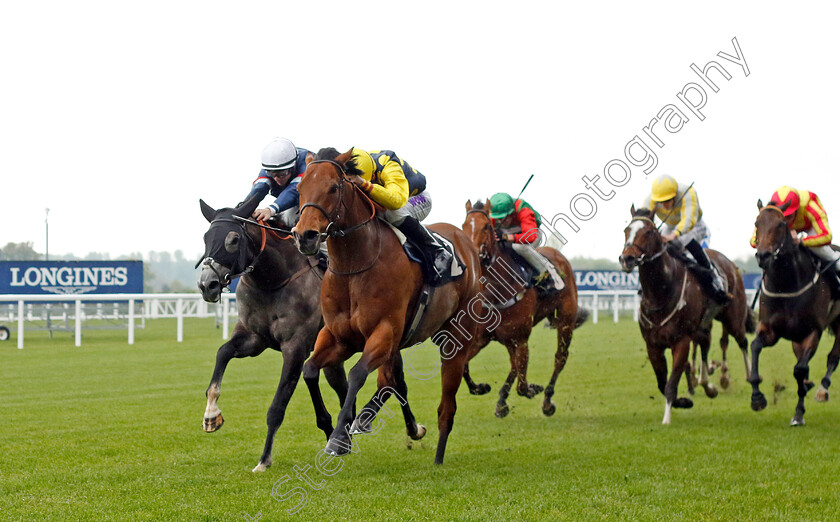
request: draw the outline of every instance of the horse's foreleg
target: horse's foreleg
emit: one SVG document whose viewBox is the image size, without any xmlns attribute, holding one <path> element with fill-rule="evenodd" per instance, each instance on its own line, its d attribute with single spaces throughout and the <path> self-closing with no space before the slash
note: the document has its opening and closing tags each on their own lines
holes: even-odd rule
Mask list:
<svg viewBox="0 0 840 522">
<path fill-rule="evenodd" d="M 308 352 L 307 346 L 292 342 L 284 346 L 283 353 L 284 361 L 279 384 L 274 398 L 267 413 L 267 434 L 263 452 L 258 464 L 252 472 L 263 472 L 273 463 L 271 457 L 273 444 L 276 433 L 284 419 L 287 406 L 301 376 L 302 368 Z"/>
<path fill-rule="evenodd" d="M 815 353 L 818 346 L 821 335 L 821 331 L 815 331 L 810 334 L 800 343 L 793 342 L 793 348 L 797 358 L 797 364 L 795 365 L 793 374 L 797 381 L 798 395 L 798 400 L 794 416 L 791 421 L 791 426 L 800 426 L 805 424 L 804 415 L 805 411 L 804 400 L 807 393 L 814 385 L 809 379 L 809 362 Z"/>
<path fill-rule="evenodd" d="M 343 455 L 353 451 L 352 446 L 351 434 L 356 398 L 370 372 L 386 364 L 389 366 L 385 371 L 390 371 L 390 363 L 393 353 L 397 349 L 396 345 L 398 340 L 394 339 L 394 329 L 390 323 L 382 322 L 366 340 L 362 356 L 349 372 L 347 397 L 339 414 L 335 428 L 330 436 L 325 452 L 331 455 Z M 376 414 L 365 412 L 372 419 Z M 393 377 L 389 375 L 387 379 L 392 382 Z"/>
<path fill-rule="evenodd" d="M 486 335 L 482 335 L 479 341 L 469 349 L 471 350 L 467 355 L 467 362 L 465 366 L 463 378 L 468 387 L 469 393 L 473 395 L 483 395 L 488 393 L 492 390 L 490 384 L 486 383 L 478 383 L 474 382 L 470 374 L 469 367 L 469 363 L 478 353 L 482 349 L 490 342 L 490 338 Z"/>
<path fill-rule="evenodd" d="M 528 337 L 516 340 L 514 346 L 514 356 L 516 360 L 516 367 L 518 383 L 517 384 L 517 394 L 531 399 L 543 390 L 542 386 L 534 384 L 529 384 L 527 377 L 527 373 L 529 361 L 529 354 Z"/>
<path fill-rule="evenodd" d="M 833 347 L 827 358 L 827 368 L 825 376 L 821 379 L 821 384 L 815 396 L 815 400 L 819 402 L 824 402 L 828 401 L 829 397 L 828 389 L 831 383 L 831 377 L 840 362 L 840 337 L 835 337 Z"/>
<path fill-rule="evenodd" d="M 221 391 L 221 384 L 227 365 L 232 358 L 239 358 L 259 355 L 265 350 L 265 346 L 261 341 L 260 337 L 245 329 L 238 323 L 232 338 L 218 349 L 213 374 L 209 385 L 206 391 L 207 403 L 203 419 L 203 428 L 205 432 L 214 432 L 221 428 L 224 422 L 218 403 Z"/>
<path fill-rule="evenodd" d="M 760 391 L 759 386 L 762 380 L 759 373 L 759 356 L 764 346 L 772 346 L 771 340 L 772 333 L 760 323 L 756 336 L 752 342 L 750 348 L 752 356 L 752 362 L 750 366 L 750 372 L 748 380 L 752 386 L 751 407 L 754 411 L 760 411 L 767 407 L 767 402 L 764 394 Z"/>
<path fill-rule="evenodd" d="M 316 416 L 316 426 L 324 432 L 328 440 L 333 430 L 332 420 L 324 403 L 319 384 L 319 377 L 321 368 L 330 368 L 329 373 L 325 370 L 328 381 L 338 394 L 343 407 L 347 393 L 346 381 L 343 376 L 345 371 L 341 365 L 352 353 L 347 348 L 339 343 L 328 329 L 324 326 L 318 334 L 312 356 L 303 365 L 303 377 L 311 396 Z M 342 389 L 342 380 L 345 381 Z"/>
<path fill-rule="evenodd" d="M 677 392 L 678 386 L 681 376 L 681 371 L 685 366 L 689 353 L 691 341 L 688 337 L 684 337 L 672 347 L 672 369 L 671 374 L 664 387 L 664 393 L 666 401 L 665 411 L 662 423 L 666 425 L 670 424 L 671 418 L 671 408 L 690 408 L 694 405 L 690 398 L 677 398 Z"/>
<path fill-rule="evenodd" d="M 562 326 L 558 325 L 557 330 L 557 350 L 555 354 L 554 369 L 551 377 L 544 391 L 544 399 L 542 407 L 544 415 L 549 416 L 553 415 L 556 410 L 556 406 L 552 400 L 555 390 L 556 381 L 560 373 L 564 368 L 569 356 L 569 348 L 573 333 L 573 326 Z"/>
</svg>

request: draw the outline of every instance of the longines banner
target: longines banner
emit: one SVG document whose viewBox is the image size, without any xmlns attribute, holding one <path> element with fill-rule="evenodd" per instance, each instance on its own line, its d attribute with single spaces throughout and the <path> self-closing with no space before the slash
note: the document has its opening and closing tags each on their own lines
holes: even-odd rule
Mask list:
<svg viewBox="0 0 840 522">
<path fill-rule="evenodd" d="M 640 287 L 638 270 L 628 273 L 615 270 L 580 270 L 575 272 L 575 278 L 578 290 L 585 290 L 589 291 L 598 290 L 604 291 L 627 290 L 638 290 Z M 761 275 L 760 273 L 747 273 L 742 275 L 746 290 L 755 289 L 759 287 Z"/>
<path fill-rule="evenodd" d="M 0 261 L 0 294 L 64 294 L 69 295 L 90 293 L 94 294 L 143 293 L 143 261 Z"/>
</svg>

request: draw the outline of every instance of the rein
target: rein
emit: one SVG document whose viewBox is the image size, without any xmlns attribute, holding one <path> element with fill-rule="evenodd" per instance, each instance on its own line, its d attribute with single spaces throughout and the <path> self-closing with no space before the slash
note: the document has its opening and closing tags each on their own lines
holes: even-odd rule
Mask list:
<svg viewBox="0 0 840 522">
<path fill-rule="evenodd" d="M 325 231 L 319 234 L 322 240 L 331 237 L 341 239 L 374 221 L 376 213 L 376 208 L 371 198 L 363 191 L 346 177 L 347 172 L 344 166 L 332 160 L 313 160 L 309 165 L 316 163 L 330 163 L 340 172 L 339 200 L 332 213 L 334 217 L 320 205 L 309 202 L 300 207 L 300 213 L 309 206 L 321 212 L 328 221 Z M 343 188 L 347 183 L 363 197 L 370 207 L 371 213 L 367 219 L 361 222 L 343 229 L 337 228 L 337 223 L 341 218 L 339 212 L 342 207 L 347 208 L 343 198 Z M 355 275 L 371 269 L 376 263 L 381 253 L 382 245 L 381 230 L 377 230 L 378 247 L 376 255 L 368 265 L 360 269 L 345 271 L 338 271 L 333 266 L 333 260 L 330 256 L 328 269 L 336 275 L 341 276 Z"/>
<path fill-rule="evenodd" d="M 335 216 L 331 216 L 323 207 L 315 203 L 306 203 L 300 207 L 301 214 L 305 208 L 311 207 L 321 212 L 328 221 L 327 229 L 320 234 L 322 241 L 328 237 L 342 238 L 373 221 L 376 211 L 373 201 L 358 187 L 346 178 L 346 171 L 344 166 L 332 160 L 314 160 L 309 164 L 322 163 L 329 163 L 336 167 L 340 173 L 342 182 L 339 186 L 339 201 L 333 212 Z M 339 209 L 343 206 L 345 207 L 343 197 L 344 194 L 343 189 L 346 184 L 350 184 L 353 189 L 358 191 L 366 200 L 370 206 L 371 214 L 365 221 L 356 224 L 344 229 L 334 229 L 337 223 L 340 219 Z"/>
</svg>

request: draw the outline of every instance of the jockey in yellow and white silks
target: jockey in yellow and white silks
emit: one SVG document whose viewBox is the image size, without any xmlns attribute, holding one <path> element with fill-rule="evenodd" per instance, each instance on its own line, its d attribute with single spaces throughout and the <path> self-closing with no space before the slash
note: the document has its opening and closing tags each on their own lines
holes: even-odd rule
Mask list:
<svg viewBox="0 0 840 522">
<path fill-rule="evenodd" d="M 700 267 L 709 272 L 699 276 L 703 280 L 699 281 L 712 299 L 722 304 L 727 303 L 732 297 L 727 293 L 721 276 L 712 264 L 703 249 L 709 246 L 709 230 L 704 221 L 697 194 L 693 187 L 679 183 L 670 175 L 663 175 L 653 181 L 651 193 L 645 201 L 644 206 L 652 210 L 659 219 L 664 222 L 662 237 L 665 242 L 675 241 L 688 251 Z"/>
<path fill-rule="evenodd" d="M 385 208 L 384 218 L 411 239 L 420 244 L 429 247 L 434 253 L 434 269 L 442 275 L 448 268 L 448 254 L 442 245 L 420 223 L 431 211 L 432 201 L 426 186 L 426 177 L 401 159 L 391 150 L 370 151 L 354 148 L 351 161 L 361 173 L 350 177 L 351 181 L 362 189 L 373 200 Z"/>
</svg>

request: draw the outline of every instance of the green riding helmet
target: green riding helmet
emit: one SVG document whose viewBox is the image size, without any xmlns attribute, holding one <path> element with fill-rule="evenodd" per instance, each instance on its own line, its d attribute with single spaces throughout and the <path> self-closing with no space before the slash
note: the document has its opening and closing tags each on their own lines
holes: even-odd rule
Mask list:
<svg viewBox="0 0 840 522">
<path fill-rule="evenodd" d="M 508 193 L 498 193 L 493 195 L 490 199 L 491 210 L 490 217 L 495 220 L 499 220 L 503 219 L 514 212 L 515 206 L 513 198 Z"/>
</svg>

